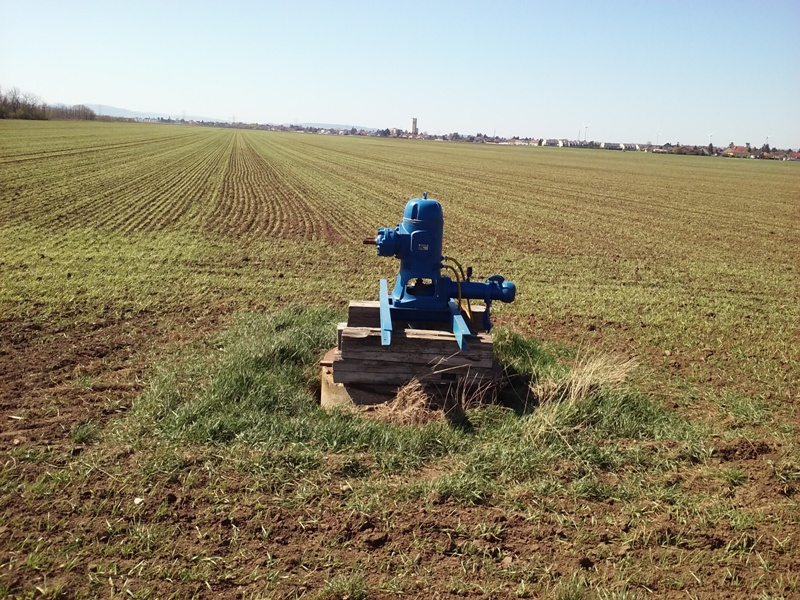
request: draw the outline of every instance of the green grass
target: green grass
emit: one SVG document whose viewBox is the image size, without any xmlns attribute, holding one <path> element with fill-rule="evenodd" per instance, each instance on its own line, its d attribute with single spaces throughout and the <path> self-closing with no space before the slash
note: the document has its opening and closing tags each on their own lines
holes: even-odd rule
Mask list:
<svg viewBox="0 0 800 600">
<path fill-rule="evenodd" d="M 87 420 L 74 425 L 70 433 L 70 437 L 73 443 L 78 444 L 89 444 L 95 442 L 98 438 L 97 423 L 91 420 Z"/>
<path fill-rule="evenodd" d="M 796 326 L 800 319 L 797 205 L 798 164 L 558 149 L 479 146 L 128 124 L 0 122 L 0 359 L 64 338 L 66 356 L 92 327 L 124 323 L 130 358 L 60 375 L 20 399 L 57 420 L 61 397 L 87 402 L 79 420 L 60 424 L 64 442 L 15 434 L 0 474 L 4 555 L 0 560 L 0 595 L 183 597 L 239 582 L 245 597 L 307 596 L 344 597 L 421 594 L 430 586 L 464 596 L 645 598 L 670 590 L 691 596 L 722 588 L 740 597 L 793 597 L 799 579 L 780 570 L 791 562 L 800 476 L 796 400 L 800 371 Z M 349 299 L 375 299 L 378 278 L 395 276 L 397 262 L 374 256 L 359 240 L 399 221 L 406 201 L 424 191 L 444 203 L 446 253 L 474 266 L 478 279 L 498 272 L 519 286 L 515 304 L 495 306 L 497 355 L 518 385 L 500 406 L 468 407 L 465 423 L 404 427 L 321 410 L 316 402 L 317 359 L 334 342 L 335 324 Z M 333 514 L 336 522 L 370 520 L 393 535 L 407 525 L 402 511 L 439 518 L 422 522 L 377 560 L 315 527 Z M 108 384 L 108 370 L 131 367 L 135 359 L 146 388 L 129 409 Z M 521 532 L 544 535 L 543 548 L 503 566 L 503 546 Z M 760 443 L 765 455 L 726 462 L 719 450 L 740 439 Z M 280 537 L 315 541 L 293 563 L 273 550 Z M 601 553 L 594 571 L 575 566 L 587 548 Z M 595 537 L 599 523 L 614 535 L 603 548 Z M 460 545 L 442 556 L 444 531 Z M 105 342 L 73 357 L 82 366 Z"/>
<path fill-rule="evenodd" d="M 523 333 L 545 341 L 553 324 L 562 324 L 572 349 L 595 342 L 650 357 L 670 352 L 670 361 L 643 361 L 639 383 L 682 397 L 720 383 L 731 393 L 763 398 L 781 408 L 791 399 L 800 378 L 800 359 L 792 332 L 800 317 L 796 188 L 800 185 L 797 164 L 571 150 L 442 144 L 141 125 L 2 122 L 0 126 L 3 172 L 0 183 L 1 314 L 38 322 L 130 317 L 138 314 L 276 309 L 301 300 L 342 309 L 350 298 L 376 298 L 377 278 L 395 274 L 393 261 L 373 256 L 359 240 L 399 221 L 405 201 L 426 189 L 445 205 L 445 251 L 474 266 L 477 278 L 497 272 L 516 282 L 520 291 L 516 303 L 494 309 Z M 663 362 L 680 364 L 679 380 L 668 380 Z M 236 195 L 241 177 L 252 182 Z"/>
<path fill-rule="evenodd" d="M 668 469 L 681 459 L 640 453 L 637 441 L 698 443 L 704 432 L 635 390 L 619 387 L 618 372 L 587 370 L 580 365 L 571 367 L 545 352 L 534 342 L 509 333 L 498 335 L 497 356 L 529 356 L 527 366 L 517 363 L 518 377 L 526 377 L 533 390 L 548 387 L 559 390 L 557 394 L 533 399 L 523 412 L 502 406 L 478 406 L 467 411 L 468 429 L 437 422 L 414 428 L 370 420 L 347 412 L 326 412 L 318 406 L 319 357 L 335 342 L 335 323 L 341 316 L 327 309 L 293 307 L 275 313 L 243 315 L 203 352 L 192 350 L 157 375 L 149 388 L 135 404 L 122 437 L 129 444 L 154 433 L 171 444 L 231 445 L 242 444 L 263 454 L 249 466 L 269 488 L 281 489 L 326 476 L 325 456 L 339 452 L 344 458 L 333 472 L 358 481 L 440 465 L 445 458 L 449 466 L 437 478 L 410 479 L 399 492 L 407 498 L 423 498 L 432 493 L 468 504 L 504 496 L 497 489 L 533 490 L 554 473 L 553 464 L 561 464 L 560 480 L 579 498 L 628 498 L 635 492 L 602 483 L 597 475 L 631 468 Z M 564 376 L 587 380 L 585 385 L 563 388 Z"/>
<path fill-rule="evenodd" d="M 344 573 L 335 576 L 326 582 L 324 587 L 317 597 L 321 599 L 333 599 L 364 600 L 370 597 L 365 583 L 363 574 L 358 572 L 348 574 Z"/>
</svg>

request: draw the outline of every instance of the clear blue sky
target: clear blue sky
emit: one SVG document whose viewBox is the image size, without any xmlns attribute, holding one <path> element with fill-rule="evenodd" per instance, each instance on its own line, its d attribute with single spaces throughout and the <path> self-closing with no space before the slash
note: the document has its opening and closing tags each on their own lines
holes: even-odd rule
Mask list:
<svg viewBox="0 0 800 600">
<path fill-rule="evenodd" d="M 255 1 L 251 2 L 0 0 L 0 86 L 34 93 L 47 102 L 104 104 L 133 110 L 257 122 L 288 123 L 315 122 L 409 129 L 411 117 L 417 117 L 421 131 L 574 138 L 588 130 L 589 140 L 707 144 L 712 133 L 715 145 L 763 143 L 796 149 L 800 146 L 800 1 L 496 1 Z"/>
</svg>

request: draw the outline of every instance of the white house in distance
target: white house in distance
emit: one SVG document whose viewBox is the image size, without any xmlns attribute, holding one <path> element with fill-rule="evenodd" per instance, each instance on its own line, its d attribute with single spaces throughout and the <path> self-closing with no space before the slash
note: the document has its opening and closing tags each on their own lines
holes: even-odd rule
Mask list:
<svg viewBox="0 0 800 600">
<path fill-rule="evenodd" d="M 566 139 L 557 139 L 553 138 L 547 139 L 543 139 L 537 145 L 543 146 L 562 147 L 591 147 L 588 141 L 578 141 Z M 598 147 L 602 149 L 626 151 L 643 151 L 646 149 L 642 145 L 631 143 L 601 142 Z"/>
<path fill-rule="evenodd" d="M 540 145 L 543 146 L 568 147 L 577 147 L 581 146 L 581 142 L 573 140 L 565 139 L 542 139 Z"/>
<path fill-rule="evenodd" d="M 640 151 L 641 149 L 640 144 L 626 143 L 602 142 L 599 147 L 602 149 L 618 150 L 627 151 Z"/>
</svg>

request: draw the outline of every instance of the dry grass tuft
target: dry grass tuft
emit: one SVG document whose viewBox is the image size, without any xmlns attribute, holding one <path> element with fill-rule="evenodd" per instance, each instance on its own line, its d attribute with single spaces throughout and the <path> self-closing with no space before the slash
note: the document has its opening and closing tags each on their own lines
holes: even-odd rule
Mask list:
<svg viewBox="0 0 800 600">
<path fill-rule="evenodd" d="M 573 368 L 561 377 L 547 378 L 531 384 L 531 390 L 542 405 L 552 402 L 568 403 L 583 400 L 601 388 L 615 387 L 624 382 L 637 365 L 635 359 L 627 358 L 606 354 L 599 354 L 578 360 Z"/>
<path fill-rule="evenodd" d="M 613 388 L 623 383 L 638 364 L 634 359 L 606 354 L 599 354 L 578 359 L 573 367 L 563 375 L 545 378 L 531 384 L 530 389 L 538 400 L 539 405 L 529 426 L 529 436 L 533 441 L 550 432 L 558 432 L 563 423 L 571 420 L 572 416 L 579 412 L 581 404 L 602 389 Z"/>
<path fill-rule="evenodd" d="M 384 422 L 406 425 L 420 425 L 435 421 L 445 421 L 445 413 L 436 404 L 432 396 L 418 379 L 414 378 L 398 390 L 397 396 L 389 402 L 372 407 L 366 414 L 371 417 Z"/>
</svg>

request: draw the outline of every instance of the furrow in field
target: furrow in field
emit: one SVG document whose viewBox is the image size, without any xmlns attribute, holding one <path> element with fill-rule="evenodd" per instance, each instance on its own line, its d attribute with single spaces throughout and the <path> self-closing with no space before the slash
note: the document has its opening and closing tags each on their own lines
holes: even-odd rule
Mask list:
<svg viewBox="0 0 800 600">
<path fill-rule="evenodd" d="M 220 183 L 225 175 L 228 160 L 233 144 L 233 136 L 228 132 L 223 132 L 226 134 L 218 137 L 210 148 L 212 152 L 208 155 L 202 167 L 186 183 L 186 187 L 183 193 L 184 199 L 183 205 L 186 209 L 181 212 L 180 226 L 198 230 L 202 228 L 202 223 L 206 213 L 213 202 L 215 195 L 219 191 Z"/>
<path fill-rule="evenodd" d="M 213 206 L 207 217 L 207 227 L 213 231 L 223 233 L 229 230 L 236 215 L 240 212 L 241 208 L 235 205 L 237 198 L 236 183 L 243 175 L 241 152 L 239 137 L 240 133 L 234 132 L 229 154 L 227 158 L 225 173 Z"/>
<path fill-rule="evenodd" d="M 120 228 L 123 233 L 134 232 L 157 231 L 178 228 L 186 219 L 186 215 L 197 208 L 197 203 L 202 201 L 202 197 L 208 194 L 209 183 L 224 165 L 224 157 L 227 152 L 226 145 L 216 143 L 207 145 L 199 151 L 184 157 L 166 172 L 166 176 L 154 189 L 142 196 L 142 208 L 134 212 L 129 211 L 127 223 Z"/>
<path fill-rule="evenodd" d="M 231 197 L 237 210 L 231 212 L 232 220 L 231 231 L 237 236 L 281 235 L 281 227 L 290 225 L 293 219 L 291 205 L 283 195 L 283 191 L 273 184 L 268 175 L 258 164 L 258 158 L 246 142 L 243 132 L 238 138 L 240 145 L 239 177 L 231 182 Z"/>
<path fill-rule="evenodd" d="M 385 180 L 386 172 L 381 172 L 381 179 L 361 177 L 346 163 L 338 162 L 329 154 L 317 155 L 319 148 L 299 148 L 282 143 L 288 139 L 261 136 L 258 140 L 259 151 L 270 159 L 280 169 L 282 174 L 306 201 L 309 210 L 316 214 L 315 219 L 323 225 L 323 237 L 330 239 L 361 239 L 367 231 L 374 230 L 376 223 L 385 224 L 381 218 L 387 212 L 381 209 L 384 199 L 392 195 Z"/>
<path fill-rule="evenodd" d="M 509 200 L 481 190 L 491 190 L 491 186 L 481 181 L 484 174 L 479 168 L 469 173 L 463 173 L 463 166 L 456 161 L 442 161 L 437 151 L 432 158 L 422 153 L 421 157 L 410 156 L 398 161 L 396 155 L 364 157 L 351 153 L 333 152 L 313 142 L 293 141 L 300 136 L 275 141 L 274 155 L 285 157 L 287 171 L 299 174 L 314 173 L 302 182 L 317 192 L 310 197 L 328 198 L 333 206 L 332 221 L 344 237 L 363 237 L 365 231 L 374 231 L 377 226 L 390 226 L 399 221 L 406 200 L 428 189 L 435 196 L 446 199 L 447 227 L 463 240 L 468 239 L 485 244 L 488 231 L 494 231 L 500 226 L 525 246 L 531 244 L 531 237 L 519 220 L 519 210 L 501 210 L 513 203 L 491 200 Z M 373 177 L 376 170 L 381 174 L 380 178 Z"/>
<path fill-rule="evenodd" d="M 42 226 L 57 225 L 61 227 L 68 227 L 77 225 L 90 224 L 95 227 L 113 230 L 119 229 L 116 224 L 120 219 L 125 220 L 124 213 L 138 206 L 136 202 L 131 203 L 131 198 L 143 194 L 157 186 L 164 178 L 162 170 L 140 170 L 141 165 L 132 165 L 116 177 L 112 170 L 103 170 L 100 177 L 109 183 L 105 189 L 78 190 L 74 188 L 65 189 L 58 207 L 49 217 L 42 222 Z"/>
<path fill-rule="evenodd" d="M 255 173 L 264 178 L 267 183 L 264 198 L 268 199 L 269 204 L 262 213 L 262 217 L 275 207 L 280 207 L 284 217 L 278 222 L 278 228 L 273 232 L 277 237 L 297 238 L 307 240 L 313 239 L 313 224 L 308 220 L 307 208 L 303 201 L 271 163 L 264 159 L 249 146 Z"/>
<path fill-rule="evenodd" d="M 247 132 L 237 132 L 236 139 L 229 163 L 229 168 L 223 181 L 217 203 L 207 220 L 207 227 L 216 232 L 237 237 L 250 237 L 254 236 L 296 238 L 309 240 L 318 237 L 320 224 L 297 191 L 247 140 Z"/>
<path fill-rule="evenodd" d="M 290 226 L 289 232 L 292 237 L 300 237 L 304 239 L 320 239 L 320 233 L 324 228 L 324 218 L 310 210 L 307 196 L 287 177 L 285 172 L 279 169 L 276 163 L 263 155 L 252 143 L 252 137 L 246 137 L 245 142 L 248 149 L 248 155 L 253 165 L 253 170 L 261 175 L 269 182 L 269 186 L 276 191 L 276 197 L 281 199 L 287 214 L 287 222 Z"/>
<path fill-rule="evenodd" d="M 592 251 L 600 246 L 621 254 L 646 255 L 653 251 L 647 231 L 683 222 L 687 236 L 703 237 L 701 222 L 706 219 L 731 228 L 741 215 L 713 202 L 701 202 L 702 208 L 687 207 L 684 198 L 663 202 L 670 196 L 658 192 L 661 202 L 654 202 L 636 190 L 638 165 L 631 163 L 632 176 L 622 179 L 617 172 L 585 166 L 586 160 L 576 160 L 570 169 L 551 163 L 540 164 L 533 160 L 533 154 L 497 149 L 458 148 L 461 158 L 470 153 L 482 160 L 469 162 L 470 170 L 465 172 L 463 162 L 448 159 L 448 149 L 428 152 L 425 146 L 416 157 L 396 151 L 389 160 L 378 154 L 365 158 L 353 152 L 356 144 L 349 144 L 350 152 L 330 152 L 323 144 L 334 143 L 296 136 L 282 147 L 285 153 L 296 150 L 297 162 L 303 161 L 303 168 L 324 172 L 324 179 L 329 182 L 339 173 L 346 172 L 353 181 L 377 168 L 381 168 L 384 195 L 392 182 L 400 188 L 406 182 L 418 188 L 413 181 L 424 181 L 423 186 L 446 203 L 447 228 L 469 247 L 479 247 L 487 243 L 498 245 L 500 236 L 515 247 L 535 251 L 543 248 L 558 252 Z M 586 237 L 584 225 L 588 221 L 596 223 L 594 236 Z M 686 189 L 685 196 L 696 196 L 699 191 Z M 771 223 L 767 220 L 762 227 L 767 228 Z M 586 186 L 587 179 L 596 185 Z M 313 188 L 315 180 L 308 179 Z"/>
<path fill-rule="evenodd" d="M 325 195 L 309 185 L 309 181 L 316 178 L 316 174 L 307 170 L 301 159 L 294 162 L 284 160 L 270 145 L 264 143 L 266 138 L 261 135 L 257 137 L 251 136 L 249 142 L 254 150 L 260 157 L 263 162 L 269 164 L 272 171 L 279 174 L 284 186 L 292 190 L 295 196 L 303 200 L 303 217 L 310 228 L 311 239 L 333 239 L 338 237 L 336 230 L 331 227 L 331 222 L 335 220 L 333 207 L 329 205 L 327 211 L 320 206 L 326 201 Z M 303 176 L 298 176 L 299 171 Z"/>
<path fill-rule="evenodd" d="M 218 233 L 230 232 L 236 228 L 236 222 L 243 210 L 239 203 L 245 201 L 238 189 L 238 181 L 247 175 L 244 170 L 240 136 L 240 132 L 234 132 L 228 154 L 225 172 L 212 208 L 206 219 L 206 227 Z"/>
<path fill-rule="evenodd" d="M 3 157 L 26 158 L 4 164 L 0 178 L 0 225 L 31 224 L 51 232 L 76 227 L 93 227 L 125 233 L 191 228 L 241 238 L 276 237 L 341 243 L 369 236 L 379 227 L 399 223 L 406 200 L 427 191 L 445 204 L 445 245 L 470 254 L 485 253 L 488 248 L 514 248 L 519 251 L 585 255 L 600 254 L 635 258 L 662 255 L 723 256 L 736 251 L 746 237 L 749 251 L 777 258 L 797 239 L 796 204 L 787 201 L 796 185 L 794 172 L 775 165 L 634 155 L 621 157 L 612 153 L 559 151 L 316 136 L 255 131 L 190 128 L 113 126 L 100 138 L 92 127 L 75 128 L 80 135 L 65 136 L 66 126 L 46 126 L 61 136 L 47 143 L 32 135 L 26 144 L 9 135 L 0 141 Z M 756 204 L 751 199 L 764 193 L 751 175 L 769 169 L 771 196 Z M 670 243 L 664 244 L 658 232 L 671 230 Z"/>
</svg>

